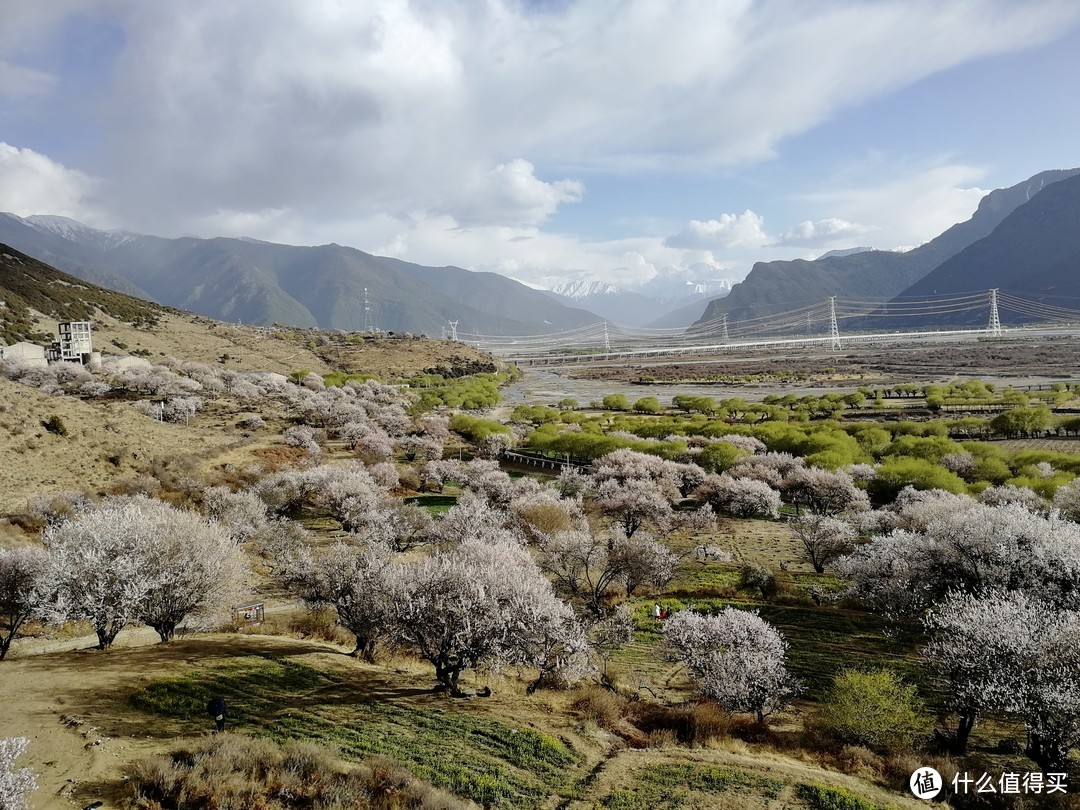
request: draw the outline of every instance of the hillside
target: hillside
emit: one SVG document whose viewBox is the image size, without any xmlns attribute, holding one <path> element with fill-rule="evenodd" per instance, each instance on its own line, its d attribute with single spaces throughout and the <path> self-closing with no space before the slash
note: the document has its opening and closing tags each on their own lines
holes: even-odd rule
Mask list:
<svg viewBox="0 0 1080 810">
<path fill-rule="evenodd" d="M 155 323 L 168 311 L 164 307 L 90 284 L 53 268 L 4 244 L 0 244 L 0 341 L 10 344 L 20 340 L 51 339 L 51 331 L 45 335 L 37 319 L 42 314 L 56 320 L 88 320 L 100 313 L 128 323 L 150 325 Z"/>
<path fill-rule="evenodd" d="M 1008 215 L 991 234 L 969 246 L 942 264 L 902 293 L 902 298 L 915 299 L 950 293 L 964 293 L 997 287 L 1005 294 L 1011 293 L 1049 305 L 1074 310 L 1080 306 L 1080 175 L 1052 184 Z M 1026 313 L 1011 311 L 1004 302 L 1001 307 L 1002 323 L 1021 323 L 1039 320 L 1037 307 Z M 987 312 L 969 312 L 941 316 L 946 323 L 985 323 Z"/>
<path fill-rule="evenodd" d="M 85 319 L 92 320 L 94 348 L 117 356 L 136 352 L 155 362 L 170 356 L 186 361 L 213 363 L 226 369 L 272 371 L 286 374 L 300 368 L 323 373 L 337 368 L 375 374 L 386 379 L 411 376 L 432 369 L 440 369 L 452 376 L 496 363 L 489 354 L 460 343 L 437 340 L 382 338 L 335 348 L 334 336 L 313 330 L 268 330 L 216 321 L 107 290 L 60 271 L 0 243 L 0 342 L 8 344 L 24 339 L 45 344 L 54 338 L 58 320 Z"/>
<path fill-rule="evenodd" d="M 970 219 L 954 226 L 926 244 L 908 252 L 864 251 L 848 255 L 827 255 L 812 261 L 798 260 L 757 263 L 743 282 L 735 285 L 728 297 L 712 301 L 698 322 L 708 321 L 727 313 L 730 323 L 776 314 L 819 302 L 832 295 L 861 300 L 887 300 L 899 295 L 940 265 L 977 241 L 986 237 L 1013 211 L 1055 183 L 1080 173 L 1080 169 L 1046 171 L 1012 187 L 996 190 L 985 196 Z"/>
<path fill-rule="evenodd" d="M 564 306 L 509 278 L 455 268 L 428 268 L 337 245 L 300 247 L 243 239 L 170 239 L 119 232 L 100 231 L 60 217 L 21 217 L 0 213 L 0 240 L 84 279 L 137 292 L 157 301 L 225 321 L 270 325 L 275 324 L 356 331 L 366 329 L 365 297 L 370 301 L 372 327 L 383 330 L 438 336 L 449 321 L 457 321 L 459 331 L 492 334 L 534 334 L 573 328 L 596 322 L 600 318 L 583 310 Z"/>
</svg>

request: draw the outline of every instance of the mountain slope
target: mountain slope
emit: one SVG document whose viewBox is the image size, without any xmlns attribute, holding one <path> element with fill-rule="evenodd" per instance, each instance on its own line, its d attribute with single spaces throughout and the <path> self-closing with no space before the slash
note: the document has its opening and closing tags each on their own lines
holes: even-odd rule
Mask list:
<svg viewBox="0 0 1080 810">
<path fill-rule="evenodd" d="M 986 237 L 972 244 L 943 263 L 903 292 L 899 298 L 916 299 L 949 293 L 964 293 L 998 287 L 1005 295 L 1012 293 L 1026 299 L 1074 310 L 1080 309 L 1080 179 L 1079 175 L 1051 184 L 1012 212 Z M 941 316 L 940 321 L 946 323 L 986 323 L 988 312 L 980 310 Z M 1035 308 L 1021 307 L 1028 313 L 1013 311 L 1003 302 L 1001 306 L 1001 321 L 1016 323 L 1038 320 Z M 890 319 L 890 323 L 914 326 L 922 325 L 909 320 Z"/>
<path fill-rule="evenodd" d="M 20 217 L 0 213 L 0 240 L 80 277 L 93 278 L 112 286 L 126 286 L 152 299 L 218 319 L 268 325 L 277 322 L 291 325 L 353 330 L 365 329 L 365 289 L 371 304 L 375 328 L 438 335 L 449 320 L 457 321 L 459 331 L 492 334 L 534 334 L 578 327 L 601 320 L 590 312 L 561 305 L 540 293 L 501 275 L 473 273 L 459 268 L 426 268 L 333 244 L 314 247 L 299 247 L 242 239 L 171 239 L 97 230 L 60 217 Z M 110 280 L 118 275 L 123 280 L 119 285 Z"/>
<path fill-rule="evenodd" d="M 1080 173 L 1080 169 L 1046 171 L 1012 187 L 996 190 L 984 196 L 971 219 L 953 226 L 930 242 L 908 252 L 866 251 L 840 256 L 825 256 L 813 261 L 796 260 L 757 263 L 743 282 L 735 285 L 727 297 L 712 302 L 698 322 L 710 320 L 727 313 L 731 322 L 772 315 L 822 301 L 833 294 L 849 298 L 888 300 L 899 294 L 944 262 L 975 242 L 987 236 L 1014 210 L 1056 183 Z"/>
<path fill-rule="evenodd" d="M 0 340 L 8 344 L 22 340 L 45 339 L 37 321 L 38 314 L 54 320 L 90 320 L 100 312 L 124 322 L 147 324 L 155 323 L 166 310 L 161 306 L 96 286 L 57 270 L 0 242 Z"/>
</svg>

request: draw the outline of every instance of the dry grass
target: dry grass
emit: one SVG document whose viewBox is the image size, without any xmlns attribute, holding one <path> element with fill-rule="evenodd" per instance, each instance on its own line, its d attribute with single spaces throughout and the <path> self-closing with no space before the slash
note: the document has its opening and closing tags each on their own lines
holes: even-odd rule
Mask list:
<svg viewBox="0 0 1080 810">
<path fill-rule="evenodd" d="M 0 467 L 0 512 L 23 511 L 32 498 L 75 490 L 104 491 L 118 486 L 130 490 L 140 475 L 156 471 L 183 474 L 205 468 L 219 456 L 248 443 L 237 434 L 229 434 L 194 422 L 189 426 L 159 422 L 139 414 L 125 402 L 91 402 L 68 396 L 51 396 L 36 389 L 0 378 L 0 455 L 5 461 Z M 61 417 L 68 428 L 67 437 L 48 432 L 40 422 L 52 413 Z"/>
<path fill-rule="evenodd" d="M 124 770 L 130 782 L 132 795 L 126 806 L 146 810 L 193 810 L 210 807 L 219 810 L 284 810 L 295 808 L 318 810 L 449 810 L 474 806 L 442 792 L 394 766 L 377 762 L 371 765 L 344 769 L 337 759 L 320 746 L 302 743 L 278 744 L 265 740 L 225 733 L 169 753 L 133 762 Z"/>
</svg>

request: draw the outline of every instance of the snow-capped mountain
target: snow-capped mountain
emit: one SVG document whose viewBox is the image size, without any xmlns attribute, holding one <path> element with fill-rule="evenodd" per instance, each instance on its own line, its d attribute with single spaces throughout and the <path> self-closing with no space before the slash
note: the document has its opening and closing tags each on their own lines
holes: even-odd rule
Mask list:
<svg viewBox="0 0 1080 810">
<path fill-rule="evenodd" d="M 578 301 L 582 301 L 594 296 L 617 295 L 628 291 L 606 282 L 580 279 L 556 284 L 550 291 L 557 295 Z"/>
<path fill-rule="evenodd" d="M 659 275 L 645 283 L 620 287 L 608 282 L 585 279 L 579 279 L 556 284 L 549 293 L 565 302 L 581 306 L 613 322 L 631 326 L 649 326 L 659 318 L 700 301 L 702 309 L 709 299 L 727 294 L 732 286 L 727 280 L 702 278 L 699 274 L 705 266 L 696 266 L 681 273 L 667 273 Z M 674 326 L 689 326 L 701 313 L 691 305 L 685 316 L 680 313 Z"/>
<path fill-rule="evenodd" d="M 687 304 L 696 299 L 704 300 L 723 296 L 730 292 L 732 284 L 728 279 L 713 278 L 695 273 L 660 274 L 641 285 L 638 291 L 642 294 L 664 303 L 675 305 Z M 714 268 L 706 268 L 714 272 Z"/>
<path fill-rule="evenodd" d="M 13 214 L 2 214 L 29 225 L 40 232 L 59 236 L 71 242 L 96 244 L 102 247 L 116 247 L 140 236 L 140 234 L 123 230 L 103 230 L 91 227 L 67 217 L 55 215 L 33 215 L 25 217 L 19 217 Z"/>
</svg>

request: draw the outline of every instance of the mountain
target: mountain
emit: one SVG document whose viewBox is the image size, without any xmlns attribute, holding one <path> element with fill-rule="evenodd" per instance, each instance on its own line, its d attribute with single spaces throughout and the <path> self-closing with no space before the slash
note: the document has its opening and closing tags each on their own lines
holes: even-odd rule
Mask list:
<svg viewBox="0 0 1080 810">
<path fill-rule="evenodd" d="M 1050 320 L 1047 307 L 1060 307 L 1069 310 L 1080 310 L 1080 174 L 1050 184 L 1010 213 L 992 232 L 945 261 L 897 297 L 896 302 L 952 293 L 969 293 L 994 288 L 1001 290 L 1000 315 L 1003 324 Z M 938 323 L 970 324 L 987 323 L 988 305 L 984 308 L 935 316 Z M 888 325 L 925 326 L 925 319 L 889 319 Z M 1037 303 L 1020 304 L 1019 309 L 1009 309 L 1010 294 Z"/>
<path fill-rule="evenodd" d="M 925 245 L 903 253 L 874 250 L 839 256 L 824 256 L 815 260 L 757 262 L 744 281 L 735 285 L 727 297 L 712 301 L 697 323 L 715 319 L 726 313 L 733 328 L 740 321 L 779 314 L 824 301 L 828 296 L 837 295 L 850 299 L 886 301 L 903 292 L 943 263 L 977 241 L 986 237 L 1013 211 L 1056 183 L 1080 173 L 1080 169 L 1046 171 L 1006 189 L 995 190 L 983 197 L 971 219 L 953 226 Z"/>
<path fill-rule="evenodd" d="M 617 287 L 606 282 L 586 280 L 582 279 L 557 285 L 548 293 L 552 298 L 570 306 L 580 306 L 614 323 L 631 326 L 641 326 L 656 316 L 657 312 L 668 308 L 659 302 L 638 293 Z"/>
<path fill-rule="evenodd" d="M 659 274 L 646 282 L 632 287 L 619 287 L 606 282 L 583 279 L 558 284 L 548 293 L 565 304 L 584 307 L 612 322 L 629 326 L 643 326 L 653 328 L 680 328 L 690 326 L 701 314 L 708 299 L 726 294 L 731 288 L 730 281 L 718 279 L 708 279 L 707 274 L 715 269 L 707 265 L 696 265 L 681 272 L 670 272 Z"/>
<path fill-rule="evenodd" d="M 658 274 L 637 289 L 640 293 L 663 303 L 679 306 L 685 305 L 693 301 L 702 301 L 726 295 L 731 291 L 732 285 L 729 280 L 710 277 L 716 272 L 714 267 L 698 263 L 680 271 Z"/>
<path fill-rule="evenodd" d="M 818 259 L 847 256 L 874 250 L 874 248 L 867 246 L 858 246 L 856 247 L 843 249 L 831 250 L 818 257 Z"/>
<path fill-rule="evenodd" d="M 659 329 L 666 329 L 685 328 L 690 326 L 698 320 L 713 299 L 697 298 L 689 303 L 671 310 L 661 316 L 645 324 L 646 328 Z"/>
<path fill-rule="evenodd" d="M 153 324 L 167 311 L 164 307 L 97 286 L 57 270 L 7 245 L 0 243 L 0 341 L 9 345 L 22 340 L 51 340 L 54 336 L 42 329 L 38 316 L 54 320 L 89 320 L 101 313 L 125 323 Z"/>
<path fill-rule="evenodd" d="M 0 240 L 78 277 L 220 320 L 268 325 L 274 323 L 358 331 L 366 328 L 365 297 L 370 304 L 372 325 L 381 330 L 439 335 L 449 321 L 457 321 L 459 333 L 508 334 L 538 334 L 580 327 L 601 320 L 592 313 L 565 305 L 510 279 L 492 273 L 472 273 L 457 267 L 428 268 L 334 244 L 311 247 L 288 246 L 248 239 L 161 238 L 120 231 L 102 231 L 62 217 L 26 217 L 0 213 Z"/>
</svg>

